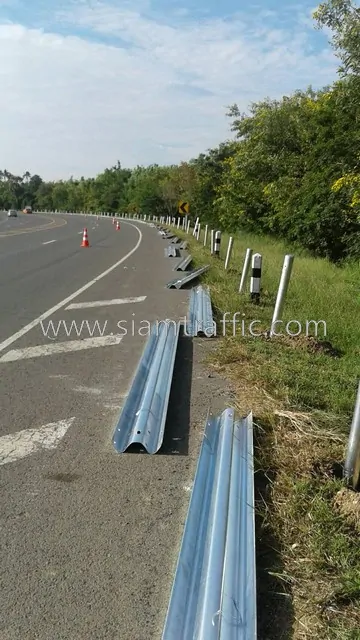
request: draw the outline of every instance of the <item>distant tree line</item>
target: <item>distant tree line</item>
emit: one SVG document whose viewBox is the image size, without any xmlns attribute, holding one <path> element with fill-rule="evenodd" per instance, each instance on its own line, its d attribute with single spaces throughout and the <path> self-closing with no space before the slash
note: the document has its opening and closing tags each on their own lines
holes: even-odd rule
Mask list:
<svg viewBox="0 0 360 640">
<path fill-rule="evenodd" d="M 119 162 L 94 178 L 53 182 L 45 182 L 37 175 L 14 176 L 7 171 L 0 172 L 0 204 L 2 208 L 32 206 L 38 209 L 80 211 L 137 212 L 151 215 L 176 214 L 179 200 L 189 201 L 192 217 L 200 216 L 202 222 L 230 232 L 244 229 L 263 234 L 269 234 L 306 248 L 315 255 L 326 257 L 335 262 L 360 258 L 360 10 L 349 0 L 329 0 L 318 7 L 314 17 L 318 28 L 327 27 L 333 31 L 332 45 L 340 61 L 339 78 L 334 84 L 317 91 L 308 88 L 277 100 L 266 99 L 250 105 L 248 114 L 241 114 L 236 104 L 229 107 L 228 115 L 236 140 L 225 142 L 190 161 L 172 166 L 153 166 L 124 169 Z"/>
</svg>

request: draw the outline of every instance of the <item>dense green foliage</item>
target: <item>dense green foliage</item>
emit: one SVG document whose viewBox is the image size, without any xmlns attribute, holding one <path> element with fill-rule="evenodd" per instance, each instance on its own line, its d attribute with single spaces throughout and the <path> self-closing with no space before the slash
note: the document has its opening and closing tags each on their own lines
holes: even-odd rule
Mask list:
<svg viewBox="0 0 360 640">
<path fill-rule="evenodd" d="M 266 100 L 250 105 L 248 114 L 241 114 L 236 104 L 230 107 L 228 114 L 236 140 L 223 143 L 193 160 L 174 166 L 161 167 L 156 165 L 129 170 L 121 167 L 120 163 L 94 178 L 47 183 L 28 173 L 22 178 L 10 174 L 6 171 L 0 173 L 0 208 L 22 207 L 27 204 L 39 209 L 79 211 L 140 212 L 144 214 L 176 214 L 178 200 L 184 199 L 190 202 L 192 216 L 200 216 L 201 220 L 231 232 L 243 228 L 253 232 L 271 234 L 302 246 L 317 255 L 326 257 L 333 261 L 360 257 L 360 126 L 360 11 L 348 0 L 330 0 L 318 7 L 314 15 L 317 26 L 330 28 L 334 34 L 332 44 L 341 62 L 339 79 L 330 87 L 315 91 L 310 88 L 278 100 Z"/>
</svg>

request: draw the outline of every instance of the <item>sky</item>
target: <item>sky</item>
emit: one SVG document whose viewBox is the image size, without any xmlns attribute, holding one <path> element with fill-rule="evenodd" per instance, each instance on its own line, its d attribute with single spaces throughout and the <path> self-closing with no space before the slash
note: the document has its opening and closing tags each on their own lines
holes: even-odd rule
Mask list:
<svg viewBox="0 0 360 640">
<path fill-rule="evenodd" d="M 0 131 L 0 167 L 18 175 L 28 171 L 50 180 L 95 176 L 118 161 L 126 168 L 157 163 L 166 165 L 188 160 L 232 137 L 226 108 L 235 102 L 245 113 L 251 103 L 267 97 L 278 98 L 311 85 L 315 89 L 335 81 L 338 64 L 329 43 L 329 34 L 315 29 L 311 15 L 317 4 L 299 0 L 259 0 L 253 3 L 224 0 L 0 0 L 0 70 L 1 104 Z"/>
</svg>

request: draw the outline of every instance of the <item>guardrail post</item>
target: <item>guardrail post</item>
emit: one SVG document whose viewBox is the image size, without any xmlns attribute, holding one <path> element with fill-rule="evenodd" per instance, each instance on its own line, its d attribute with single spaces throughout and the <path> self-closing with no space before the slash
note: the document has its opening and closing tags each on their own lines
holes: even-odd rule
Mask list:
<svg viewBox="0 0 360 640">
<path fill-rule="evenodd" d="M 225 264 L 225 270 L 229 269 L 228 268 L 232 253 L 233 245 L 233 237 L 230 237 L 229 240 L 226 257 Z"/>
<path fill-rule="evenodd" d="M 262 266 L 262 254 L 257 253 L 252 256 L 252 266 L 250 286 L 250 299 L 259 305 L 260 299 L 261 274 Z"/>
<path fill-rule="evenodd" d="M 242 272 L 240 282 L 239 289 L 239 293 L 242 293 L 244 290 L 246 280 L 249 272 L 251 261 L 252 254 L 252 250 L 251 248 L 247 248 Z"/>
<path fill-rule="evenodd" d="M 278 291 L 274 310 L 270 332 L 270 336 L 274 335 L 277 322 L 281 320 L 282 313 L 288 288 L 292 270 L 294 259 L 294 255 L 288 254 L 284 257 L 284 261 Z"/>
<path fill-rule="evenodd" d="M 206 225 L 205 228 L 204 243 L 204 245 L 202 246 L 206 247 L 207 241 L 208 229 L 208 225 Z"/>
<path fill-rule="evenodd" d="M 210 249 L 212 256 L 214 253 L 214 231 L 212 228 L 211 232 Z"/>
<path fill-rule="evenodd" d="M 199 241 L 200 237 L 200 232 L 201 226 L 200 221 L 198 224 L 196 236 L 197 241 Z"/>
<path fill-rule="evenodd" d="M 359 380 L 356 400 L 352 423 L 349 436 L 344 472 L 344 476 L 348 483 L 351 483 L 354 490 L 358 489 L 360 478 L 360 380 Z"/>
<path fill-rule="evenodd" d="M 216 231 L 215 235 L 214 252 L 216 257 L 220 257 L 221 236 L 221 231 Z"/>
</svg>

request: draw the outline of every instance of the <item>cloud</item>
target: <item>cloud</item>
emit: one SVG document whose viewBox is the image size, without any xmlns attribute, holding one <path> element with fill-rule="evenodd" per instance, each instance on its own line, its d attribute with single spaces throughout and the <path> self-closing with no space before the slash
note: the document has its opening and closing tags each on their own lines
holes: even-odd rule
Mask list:
<svg viewBox="0 0 360 640">
<path fill-rule="evenodd" d="M 227 106 L 235 101 L 244 112 L 250 103 L 266 96 L 278 97 L 309 85 L 322 86 L 334 80 L 337 62 L 325 46 L 327 42 L 314 34 L 301 22 L 290 30 L 272 27 L 266 14 L 260 19 L 238 14 L 231 20 L 221 18 L 194 20 L 187 14 L 159 18 L 145 1 L 134 10 L 134 2 L 116 9 L 112 4 L 85 1 L 65 4 L 53 14 L 41 12 L 44 28 L 37 23 L 24 25 L 6 22 L 0 26 L 0 79 L 2 90 L 1 132 L 3 164 L 11 171 L 19 173 L 28 169 L 50 179 L 70 176 L 93 175 L 119 160 L 125 166 L 155 163 L 166 164 L 188 159 L 229 137 L 229 123 L 225 115 Z M 314 46 L 316 36 L 321 44 L 315 53 Z"/>
</svg>

